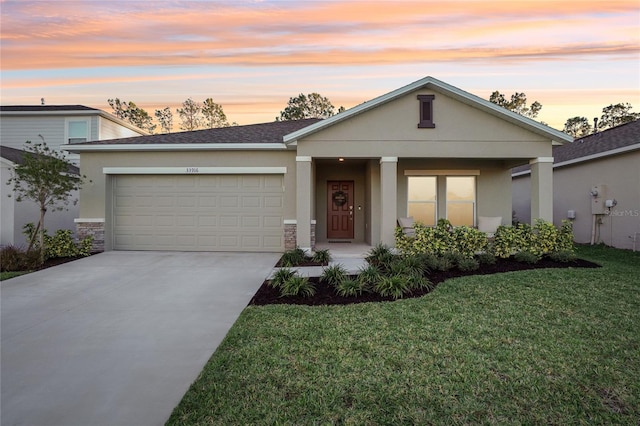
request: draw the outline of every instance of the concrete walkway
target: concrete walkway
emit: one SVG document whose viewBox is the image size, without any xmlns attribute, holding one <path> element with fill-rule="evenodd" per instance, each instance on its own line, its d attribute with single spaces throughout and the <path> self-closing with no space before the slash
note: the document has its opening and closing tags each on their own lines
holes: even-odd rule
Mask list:
<svg viewBox="0 0 640 426">
<path fill-rule="evenodd" d="M 362 267 L 366 267 L 367 263 L 364 258 L 371 248 L 368 244 L 348 243 L 317 243 L 316 250 L 324 249 L 328 249 L 332 258 L 328 266 L 340 265 L 351 275 L 357 274 Z M 310 267 L 295 267 L 289 268 L 295 271 L 301 276 L 312 277 L 320 277 L 326 267 L 318 266 L 312 266 Z M 279 268 L 275 268 L 271 271 L 270 278 L 276 272 Z"/>
<path fill-rule="evenodd" d="M 1 422 L 2 426 L 21 425 L 160 425 L 164 423 L 279 258 L 278 254 L 139 252 L 107 252 L 84 259 L 1 282 Z"/>
</svg>

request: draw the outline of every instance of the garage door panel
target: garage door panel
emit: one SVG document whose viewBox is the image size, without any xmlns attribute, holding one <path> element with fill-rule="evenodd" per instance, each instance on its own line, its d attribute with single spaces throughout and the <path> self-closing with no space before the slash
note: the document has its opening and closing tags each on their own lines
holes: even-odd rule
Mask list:
<svg viewBox="0 0 640 426">
<path fill-rule="evenodd" d="M 225 208 L 235 208 L 239 206 L 239 202 L 238 198 L 240 198 L 236 195 L 227 195 L 223 196 L 219 196 L 219 203 L 220 207 Z"/>
<path fill-rule="evenodd" d="M 262 226 L 265 228 L 277 229 L 278 231 L 281 227 L 282 223 L 282 218 L 279 216 L 263 216 Z"/>
<path fill-rule="evenodd" d="M 133 250 L 238 251 L 282 251 L 284 247 L 283 234 L 283 200 L 284 192 L 282 175 L 183 175 L 179 176 L 165 175 L 161 176 L 116 176 L 113 197 L 113 240 L 115 249 Z"/>
</svg>

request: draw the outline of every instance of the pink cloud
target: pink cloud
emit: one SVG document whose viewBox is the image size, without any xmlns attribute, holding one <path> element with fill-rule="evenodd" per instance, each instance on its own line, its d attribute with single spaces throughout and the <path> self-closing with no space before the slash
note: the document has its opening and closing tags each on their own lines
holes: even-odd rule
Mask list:
<svg viewBox="0 0 640 426">
<path fill-rule="evenodd" d="M 499 1 L 487 2 L 466 1 L 462 2 L 310 2 L 290 7 L 291 3 L 251 7 L 247 3 L 191 2 L 158 2 L 156 8 L 137 7 L 135 2 L 112 2 L 107 6 L 91 2 L 35 2 L 11 3 L 7 19 L 3 19 L 2 40 L 3 70 L 116 66 L 227 64 L 256 66 L 279 65 L 322 65 L 404 63 L 423 60 L 450 61 L 516 57 L 546 59 L 558 55 L 633 55 L 639 42 L 637 31 L 638 6 L 636 1 L 580 2 L 533 1 L 505 2 Z M 593 30 L 614 21 L 616 25 L 601 31 Z M 563 39 L 556 35 L 569 33 L 573 38 Z"/>
</svg>

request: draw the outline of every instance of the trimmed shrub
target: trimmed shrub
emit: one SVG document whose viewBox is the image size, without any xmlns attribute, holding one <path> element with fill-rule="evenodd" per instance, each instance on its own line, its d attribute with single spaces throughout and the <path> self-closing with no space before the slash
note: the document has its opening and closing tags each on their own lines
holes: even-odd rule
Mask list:
<svg viewBox="0 0 640 426">
<path fill-rule="evenodd" d="M 450 247 L 451 251 L 459 253 L 468 258 L 472 257 L 477 253 L 485 250 L 488 244 L 488 239 L 485 233 L 473 228 L 466 226 L 460 226 L 453 229 L 452 233 L 453 241 L 452 247 Z"/>
<path fill-rule="evenodd" d="M 338 283 L 335 287 L 336 287 L 336 293 L 343 297 L 351 297 L 358 296 L 367 291 L 368 288 L 367 285 L 359 280 L 355 280 L 350 278 L 346 278 Z"/>
<path fill-rule="evenodd" d="M 283 283 L 280 287 L 281 296 L 297 296 L 310 297 L 315 294 L 315 285 L 306 277 L 299 276 L 295 275 Z"/>
<path fill-rule="evenodd" d="M 557 251 L 558 230 L 553 224 L 540 219 L 537 219 L 531 231 L 531 242 L 530 251 L 539 257 L 552 252 Z"/>
<path fill-rule="evenodd" d="M 415 233 L 415 237 L 409 237 L 403 234 L 400 228 L 396 228 L 396 247 L 405 255 L 411 255 L 428 253 L 440 256 L 448 252 L 455 252 L 460 253 L 467 257 L 471 257 L 476 253 L 486 249 L 488 242 L 486 234 L 474 228 L 466 226 L 453 227 L 449 221 L 445 219 L 440 219 L 435 227 L 427 227 L 420 223 L 414 225 Z"/>
<path fill-rule="evenodd" d="M 410 290 L 419 290 L 427 288 L 429 289 L 434 288 L 432 284 L 427 278 L 423 276 L 414 275 L 410 275 L 406 277 L 408 286 Z"/>
<path fill-rule="evenodd" d="M 537 263 L 540 259 L 540 257 L 534 253 L 530 251 L 522 251 L 515 254 L 514 257 L 518 262 L 533 264 Z"/>
<path fill-rule="evenodd" d="M 577 258 L 576 254 L 573 251 L 569 250 L 559 250 L 549 254 L 549 258 L 555 261 L 565 263 L 571 262 L 576 260 Z"/>
<path fill-rule="evenodd" d="M 292 267 L 300 265 L 305 259 L 305 254 L 303 250 L 297 247 L 296 249 L 285 251 L 280 260 L 281 266 L 286 267 Z"/>
<path fill-rule="evenodd" d="M 383 272 L 388 271 L 396 259 L 396 257 L 391 251 L 389 247 L 381 243 L 370 249 L 365 258 L 366 261 Z"/>
<path fill-rule="evenodd" d="M 573 223 L 569 220 L 563 220 L 557 236 L 558 239 L 557 244 L 557 251 L 569 251 L 573 253 L 575 252 L 574 238 L 573 227 Z"/>
<path fill-rule="evenodd" d="M 456 263 L 452 256 L 442 256 L 437 258 L 437 262 L 436 265 L 435 270 L 442 271 L 447 271 L 455 267 Z"/>
<path fill-rule="evenodd" d="M 409 283 L 406 277 L 399 275 L 394 275 L 392 276 L 384 276 L 375 284 L 374 289 L 377 293 L 384 297 L 390 296 L 395 299 L 401 298 L 410 291 Z"/>
<path fill-rule="evenodd" d="M 61 258 L 66 257 L 89 256 L 91 251 L 93 241 L 93 237 L 89 236 L 84 239 L 78 244 L 75 243 L 70 230 L 57 230 L 53 237 L 45 234 L 45 254 L 46 258 Z"/>
<path fill-rule="evenodd" d="M 489 265 L 494 265 L 496 262 L 496 258 L 493 254 L 488 252 L 484 252 L 477 255 L 477 259 L 480 264 Z"/>
<path fill-rule="evenodd" d="M 347 272 L 345 268 L 340 264 L 335 265 L 324 268 L 321 276 L 321 280 L 331 285 L 335 286 L 347 278 Z"/>
<path fill-rule="evenodd" d="M 478 269 L 480 265 L 478 261 L 473 258 L 468 258 L 467 257 L 460 259 L 457 263 L 457 267 L 462 271 L 473 271 Z"/>
<path fill-rule="evenodd" d="M 268 283 L 269 286 L 275 288 L 279 288 L 288 280 L 296 275 L 296 272 L 288 268 L 280 268 L 274 273 Z"/>
<path fill-rule="evenodd" d="M 316 250 L 312 258 L 312 261 L 315 262 L 323 264 L 327 264 L 331 261 L 331 257 L 330 253 L 328 249 L 324 249 L 320 250 Z"/>
<path fill-rule="evenodd" d="M 373 287 L 376 282 L 380 280 L 382 276 L 379 270 L 375 267 L 371 265 L 367 265 L 360 268 L 358 273 L 357 280 L 364 286 L 368 289 Z"/>
<path fill-rule="evenodd" d="M 24 252 L 22 256 L 22 270 L 33 270 L 37 269 L 42 266 L 41 254 L 39 250 L 29 250 L 31 251 Z"/>
<path fill-rule="evenodd" d="M 4 272 L 13 272 L 22 270 L 23 260 L 23 253 L 21 249 L 12 245 L 3 247 L 0 251 L 0 270 Z"/>
</svg>

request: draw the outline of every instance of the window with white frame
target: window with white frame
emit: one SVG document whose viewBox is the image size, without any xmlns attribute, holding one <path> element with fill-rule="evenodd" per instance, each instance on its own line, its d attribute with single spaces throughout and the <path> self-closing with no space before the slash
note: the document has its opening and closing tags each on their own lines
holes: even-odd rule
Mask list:
<svg viewBox="0 0 640 426">
<path fill-rule="evenodd" d="M 415 221 L 419 221 L 428 226 L 435 226 L 437 214 L 437 181 L 435 176 L 412 176 L 408 178 L 408 216 L 412 216 Z"/>
<path fill-rule="evenodd" d="M 408 198 L 407 214 L 427 226 L 435 226 L 439 217 L 438 199 L 446 204 L 445 217 L 455 226 L 474 226 L 476 213 L 476 176 L 452 176 L 439 175 L 435 176 L 407 176 Z"/>
<path fill-rule="evenodd" d="M 85 142 L 89 140 L 89 119 L 66 119 L 66 135 L 65 139 L 68 144 L 78 143 Z"/>
<path fill-rule="evenodd" d="M 447 218 L 453 226 L 459 226 L 464 225 L 469 226 L 473 226 L 475 222 L 476 187 L 475 176 L 448 176 L 446 179 L 446 211 Z"/>
</svg>

